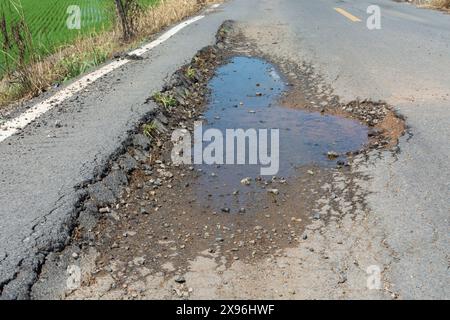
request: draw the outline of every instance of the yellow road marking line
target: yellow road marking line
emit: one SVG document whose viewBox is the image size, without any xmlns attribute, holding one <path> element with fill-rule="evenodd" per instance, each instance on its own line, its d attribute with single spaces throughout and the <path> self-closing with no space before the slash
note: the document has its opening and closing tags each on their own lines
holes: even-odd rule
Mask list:
<svg viewBox="0 0 450 320">
<path fill-rule="evenodd" d="M 350 20 L 354 22 L 361 22 L 361 20 L 357 17 L 349 13 L 348 12 L 341 8 L 334 8 L 337 12 L 341 14 Z"/>
</svg>

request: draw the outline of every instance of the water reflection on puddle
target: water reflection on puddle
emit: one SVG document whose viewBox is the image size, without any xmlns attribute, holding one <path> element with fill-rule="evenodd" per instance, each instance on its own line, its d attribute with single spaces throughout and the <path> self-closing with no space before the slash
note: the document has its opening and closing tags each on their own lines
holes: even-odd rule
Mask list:
<svg viewBox="0 0 450 320">
<path fill-rule="evenodd" d="M 296 175 L 296 169 L 303 166 L 316 165 L 323 167 L 336 166 L 336 160 L 330 161 L 326 155 L 330 150 L 342 154 L 354 150 L 360 149 L 367 141 L 367 128 L 358 122 L 345 118 L 283 107 L 277 101 L 281 93 L 286 89 L 282 78 L 274 66 L 261 59 L 245 57 L 234 57 L 229 63 L 219 68 L 209 85 L 211 91 L 210 102 L 204 117 L 203 130 L 213 128 L 221 130 L 225 135 L 225 129 L 279 129 L 279 139 L 280 145 L 279 156 L 280 164 L 277 176 L 287 177 Z M 245 177 L 255 178 L 260 175 L 260 165 L 201 165 L 196 168 L 202 170 L 202 174 L 197 183 L 196 192 L 197 198 L 212 202 L 211 207 L 222 206 L 232 207 L 237 206 L 254 192 L 259 192 L 256 186 L 242 186 L 240 182 Z M 239 196 L 233 195 L 237 190 L 241 191 Z"/>
</svg>

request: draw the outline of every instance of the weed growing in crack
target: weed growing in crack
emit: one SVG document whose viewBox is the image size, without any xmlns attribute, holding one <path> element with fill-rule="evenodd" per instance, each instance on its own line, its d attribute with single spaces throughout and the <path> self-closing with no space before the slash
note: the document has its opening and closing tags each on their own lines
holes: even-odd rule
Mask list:
<svg viewBox="0 0 450 320">
<path fill-rule="evenodd" d="M 184 89 L 184 93 L 183 97 L 185 98 L 189 98 L 191 96 L 191 92 L 186 88 Z"/>
<path fill-rule="evenodd" d="M 148 137 L 151 138 L 153 137 L 154 139 L 157 129 L 156 125 L 152 120 L 152 122 L 145 124 L 144 123 L 143 130 L 143 134 Z"/>
<path fill-rule="evenodd" d="M 185 74 L 185 76 L 190 79 L 193 79 L 196 75 L 196 70 L 190 66 L 186 69 Z"/>
<path fill-rule="evenodd" d="M 158 103 L 163 105 L 165 109 L 169 110 L 171 108 L 176 106 L 177 104 L 177 100 L 171 95 L 167 94 L 163 94 L 159 92 L 158 92 L 153 95 L 153 97 L 154 101 Z"/>
</svg>

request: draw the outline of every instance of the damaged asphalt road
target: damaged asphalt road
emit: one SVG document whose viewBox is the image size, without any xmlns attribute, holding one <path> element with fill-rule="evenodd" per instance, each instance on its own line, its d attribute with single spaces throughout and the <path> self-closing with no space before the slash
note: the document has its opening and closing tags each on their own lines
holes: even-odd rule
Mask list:
<svg viewBox="0 0 450 320">
<path fill-rule="evenodd" d="M 438 35 L 448 43 L 450 24 L 441 14 L 387 1 L 376 1 L 382 7 L 420 17 L 421 23 L 386 13 L 382 30 L 371 32 L 363 24 L 354 25 L 334 13 L 334 1 L 281 1 L 231 1 L 153 50 L 144 60 L 134 61 L 93 84 L 86 91 L 47 113 L 19 134 L 0 144 L 1 172 L 0 287 L 2 298 L 230 298 L 448 298 L 449 152 L 446 146 L 450 118 L 448 113 L 449 75 L 440 71 L 450 68 L 448 47 L 433 39 L 427 30 L 443 30 Z M 170 181 L 163 152 L 147 169 L 146 155 L 159 141 L 146 139 L 139 124 L 154 121 L 160 129 L 172 126 L 169 119 L 149 97 L 164 88 L 167 78 L 188 62 L 201 49 L 215 43 L 216 31 L 225 20 L 234 20 L 243 34 L 239 50 L 244 55 L 258 54 L 280 68 L 292 85 L 300 87 L 304 101 L 318 101 L 308 106 L 319 112 L 341 115 L 369 107 L 371 101 L 383 100 L 405 118 L 410 129 L 393 152 L 391 148 L 401 134 L 394 116 L 381 130 L 396 128 L 389 135 L 371 140 L 378 144 L 363 154 L 355 154 L 351 167 L 326 170 L 305 167 L 305 177 L 315 174 L 317 178 L 275 184 L 282 199 L 285 194 L 308 194 L 304 187 L 314 191 L 301 202 L 310 207 L 286 200 L 281 208 L 287 215 L 279 221 L 272 221 L 270 212 L 263 214 L 260 225 L 244 218 L 242 225 L 256 238 L 241 237 L 228 217 L 213 217 L 212 228 L 220 218 L 223 235 L 209 235 L 215 244 L 205 241 L 179 243 L 179 235 L 188 240 L 189 220 L 175 214 L 156 223 L 166 208 L 189 211 L 185 198 L 171 197 L 197 179 L 189 169 L 179 183 Z M 156 207 L 142 208 L 136 192 L 148 193 L 160 190 L 161 201 L 171 203 L 152 213 Z M 380 266 L 384 284 L 380 290 L 366 290 L 367 266 Z M 67 291 L 68 266 L 79 265 L 83 274 L 81 287 Z M 348 2 L 345 8 L 363 16 L 368 3 Z M 131 208 L 113 210 L 112 206 L 124 195 Z M 279 233 L 290 236 L 277 241 L 277 230 L 282 224 L 287 228 Z M 335 95 L 343 110 L 332 112 Z M 361 116 L 372 117 L 370 112 L 354 112 L 355 120 Z M 273 239 L 270 248 L 257 242 L 262 239 Z M 142 153 L 127 155 L 129 145 Z M 287 94 L 285 103 L 300 100 Z M 210 209 L 227 213 L 226 206 Z M 144 184 L 152 179 L 152 190 Z M 200 208 L 192 207 L 187 217 Z M 366 121 L 372 126 L 377 125 L 371 118 Z M 181 173 L 171 168 L 171 176 Z M 142 133 L 129 136 L 129 130 Z M 163 177 L 151 177 L 155 172 Z"/>
</svg>

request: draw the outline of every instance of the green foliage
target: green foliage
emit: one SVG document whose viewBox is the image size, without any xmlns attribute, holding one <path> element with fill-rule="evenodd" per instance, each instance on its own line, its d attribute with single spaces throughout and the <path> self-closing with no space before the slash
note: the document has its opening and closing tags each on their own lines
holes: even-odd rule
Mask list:
<svg viewBox="0 0 450 320">
<path fill-rule="evenodd" d="M 63 68 L 66 72 L 65 71 L 66 76 L 64 80 L 65 81 L 72 78 L 84 73 L 90 69 L 104 62 L 108 57 L 108 53 L 100 49 L 96 49 L 91 52 L 86 52 L 80 55 L 74 54 L 60 61 L 59 66 Z"/>
<path fill-rule="evenodd" d="M 115 12 L 114 1 L 110 0 L 0 0 L 0 21 L 5 16 L 5 28 L 9 35 L 9 40 L 12 40 L 12 32 L 11 27 L 20 20 L 23 19 L 31 35 L 33 53 L 27 53 L 26 59 L 29 60 L 31 54 L 42 57 L 52 54 L 60 47 L 71 43 L 77 38 L 91 35 L 98 32 L 111 29 L 115 22 Z M 5 49 L 0 44 L 0 77 L 7 71 L 5 66 L 11 67 L 13 70 L 17 63 L 20 48 L 14 43 L 12 47 Z M 81 29 L 69 29 L 67 25 L 67 21 L 69 17 L 68 8 L 73 5 L 79 6 L 81 13 Z M 155 5 L 160 0 L 139 0 L 139 3 L 143 6 Z M 0 43 L 5 43 L 4 33 L 0 31 Z"/>
<path fill-rule="evenodd" d="M 176 106 L 177 104 L 177 100 L 171 95 L 167 94 L 163 94 L 158 92 L 159 93 L 155 93 L 153 96 L 154 101 L 161 104 L 167 109 L 169 109 Z"/>
<path fill-rule="evenodd" d="M 154 137 L 154 135 L 156 132 L 156 126 L 154 122 L 149 123 L 145 124 L 144 123 L 143 130 L 143 134 L 148 137 Z"/>
<path fill-rule="evenodd" d="M 194 78 L 196 74 L 196 70 L 190 66 L 186 69 L 185 73 L 186 77 L 191 78 L 189 79 L 193 79 Z"/>
</svg>

